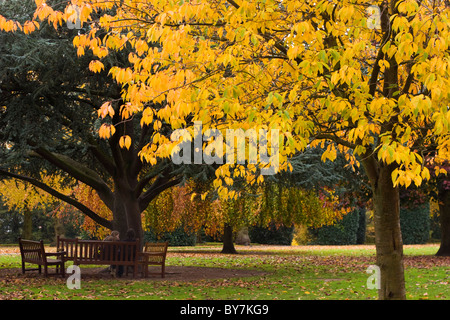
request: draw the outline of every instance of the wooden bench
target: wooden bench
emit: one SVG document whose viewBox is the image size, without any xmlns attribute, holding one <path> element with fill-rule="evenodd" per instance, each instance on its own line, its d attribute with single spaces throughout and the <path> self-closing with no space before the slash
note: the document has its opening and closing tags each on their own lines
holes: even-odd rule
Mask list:
<svg viewBox="0 0 450 320">
<path fill-rule="evenodd" d="M 49 253 L 45 252 L 44 244 L 42 240 L 38 241 L 27 240 L 19 238 L 19 244 L 22 261 L 22 271 L 23 275 L 26 271 L 38 270 L 40 274 L 42 266 L 44 266 L 44 274 L 46 278 L 49 275 L 60 275 L 65 278 L 65 267 L 64 265 L 65 261 L 64 257 L 66 253 L 64 251 L 60 251 L 55 253 Z M 56 270 L 55 273 L 51 274 L 47 271 L 49 266 L 56 266 Z M 39 268 L 26 268 L 26 263 L 37 264 Z M 54 256 L 58 258 L 55 259 L 47 258 L 50 256 Z"/>
<path fill-rule="evenodd" d="M 72 261 L 74 265 L 84 265 L 82 264 L 99 265 L 124 266 L 128 275 L 128 266 L 133 267 L 133 275 L 135 278 L 138 271 L 140 256 L 140 251 L 139 240 L 131 241 L 107 241 L 91 240 L 69 239 L 57 237 L 57 251 L 62 251 L 66 252 L 65 259 Z"/>
<path fill-rule="evenodd" d="M 146 278 L 149 275 L 148 268 L 149 265 L 161 265 L 161 273 L 151 273 L 154 274 L 160 274 L 163 279 L 165 276 L 165 263 L 167 252 L 168 246 L 168 242 L 163 242 L 161 243 L 146 243 L 141 254 L 142 258 L 140 263 L 143 265 L 145 276 Z"/>
</svg>

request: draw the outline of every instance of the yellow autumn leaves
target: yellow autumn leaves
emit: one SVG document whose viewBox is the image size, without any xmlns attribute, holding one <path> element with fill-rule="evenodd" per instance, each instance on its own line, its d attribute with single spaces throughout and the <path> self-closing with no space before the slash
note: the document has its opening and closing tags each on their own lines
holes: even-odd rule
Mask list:
<svg viewBox="0 0 450 320">
<path fill-rule="evenodd" d="M 56 202 L 56 198 L 45 192 L 29 184 L 16 180 L 10 179 L 6 180 L 0 181 L 0 194 L 2 195 L 2 199 L 8 207 L 10 209 L 15 209 L 21 212 L 28 210 L 32 210 L 43 204 L 51 204 L 52 202 Z M 40 174 L 42 182 L 53 187 L 63 194 L 71 194 L 71 188 L 63 184 L 63 177 L 59 176 L 49 175 L 44 172 Z"/>
<path fill-rule="evenodd" d="M 114 8 L 114 16 L 102 13 L 85 34 L 78 35 L 73 42 L 80 56 L 89 48 L 96 57 L 88 67 L 93 72 L 100 72 L 106 69 L 102 61 L 111 50 L 120 51 L 126 46 L 132 49 L 127 58 L 131 66 L 123 67 L 115 66 L 108 70 L 110 76 L 123 86 L 122 96 L 123 104 L 116 110 L 106 101 L 97 112 L 101 118 L 113 117 L 118 111 L 123 121 L 139 113 L 142 125 L 151 126 L 155 132 L 150 141 L 140 152 L 141 156 L 152 164 L 156 163 L 156 153 L 165 154 L 169 144 L 160 131 L 164 121 L 174 129 L 184 127 L 188 121 L 202 121 L 205 130 L 212 128 L 254 128 L 262 126 L 280 129 L 282 159 L 306 147 L 314 136 L 324 135 L 338 140 L 345 148 L 327 147 L 321 159 L 335 160 L 337 152 L 352 150 L 355 155 L 365 155 L 369 148 L 381 162 L 398 164 L 398 170 L 393 173 L 394 183 L 403 185 L 418 184 L 429 176 L 416 145 L 419 141 L 424 146 L 436 145 L 436 155 L 441 160 L 450 158 L 449 128 L 450 120 L 448 92 L 450 67 L 449 47 L 450 9 L 441 1 L 431 3 L 406 0 L 379 11 L 388 16 L 389 26 L 372 21 L 374 12 L 368 14 L 366 1 L 356 0 L 310 2 L 297 0 L 282 2 L 270 0 L 260 1 L 211 1 L 207 0 L 183 1 L 162 0 L 149 2 L 126 0 L 120 2 L 93 0 L 75 0 L 63 13 L 51 10 L 40 0 L 35 16 L 57 24 L 68 18 L 76 5 L 78 16 L 82 23 L 91 22 L 93 12 Z M 99 129 L 99 136 L 106 139 L 115 134 L 115 126 L 105 122 Z M 119 140 L 121 147 L 131 148 L 132 139 L 124 134 Z M 0 28 L 11 30 L 18 27 L 0 17 Z M 34 22 L 28 22 L 27 31 L 38 26 Z M 160 108 L 153 108 L 152 103 L 165 103 Z M 384 2 L 378 1 L 370 5 L 384 6 Z"/>
<path fill-rule="evenodd" d="M 97 73 L 103 70 L 104 68 L 104 66 L 102 62 L 98 60 L 92 60 L 89 65 L 89 70 L 95 73 Z"/>
<path fill-rule="evenodd" d="M 36 6 L 36 10 L 33 16 L 33 21 L 27 21 L 22 24 L 20 22 L 6 18 L 0 15 L 0 30 L 9 32 L 20 30 L 27 34 L 35 31 L 40 26 L 37 20 L 38 19 L 42 21 L 46 20 L 53 25 L 55 29 L 67 22 L 68 23 L 75 23 L 75 19 L 81 23 L 90 20 L 90 16 L 93 11 L 94 6 L 87 2 L 81 1 L 71 1 L 74 2 L 78 2 L 78 5 L 69 3 L 64 12 L 56 10 L 44 0 L 35 0 Z"/>
</svg>

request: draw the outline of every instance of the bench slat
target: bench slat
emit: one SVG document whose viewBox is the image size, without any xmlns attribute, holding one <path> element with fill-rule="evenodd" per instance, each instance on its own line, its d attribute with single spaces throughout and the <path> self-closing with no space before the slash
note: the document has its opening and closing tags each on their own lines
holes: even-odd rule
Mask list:
<svg viewBox="0 0 450 320">
<path fill-rule="evenodd" d="M 73 260 L 75 264 L 109 265 L 134 266 L 134 276 L 136 276 L 137 268 L 139 263 L 138 259 L 139 253 L 139 240 L 124 242 L 126 241 L 106 241 L 90 240 L 68 239 L 58 237 L 57 242 L 58 251 L 64 249 L 70 243 L 74 245 L 74 250 L 68 250 L 67 260 Z"/>
</svg>

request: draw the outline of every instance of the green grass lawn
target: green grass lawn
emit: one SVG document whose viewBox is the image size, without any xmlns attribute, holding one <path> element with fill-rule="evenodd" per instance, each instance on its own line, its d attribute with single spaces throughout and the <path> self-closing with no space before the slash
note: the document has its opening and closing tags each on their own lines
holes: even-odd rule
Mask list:
<svg viewBox="0 0 450 320">
<path fill-rule="evenodd" d="M 265 275 L 249 277 L 187 281 L 174 280 L 134 279 L 130 277 L 119 279 L 81 279 L 81 289 L 67 289 L 66 279 L 39 276 L 25 277 L 18 273 L 0 277 L 0 299 L 141 299 L 164 300 L 186 299 L 203 300 L 209 299 L 218 300 L 300 300 L 374 300 L 378 297 L 376 290 L 368 289 L 366 284 L 369 274 L 365 273 L 368 266 L 375 263 L 375 250 L 373 246 L 304 246 L 292 247 L 270 246 L 237 246 L 239 255 L 224 255 L 219 253 L 221 247 L 215 243 L 193 247 L 169 247 L 167 266 L 199 266 L 221 268 L 248 269 L 266 271 Z M 450 258 L 439 258 L 433 256 L 438 247 L 434 245 L 423 245 L 419 246 L 405 246 L 405 271 L 407 299 L 450 300 Z M 0 246 L 0 269 L 21 268 L 20 256 L 17 252 L 7 253 Z"/>
</svg>

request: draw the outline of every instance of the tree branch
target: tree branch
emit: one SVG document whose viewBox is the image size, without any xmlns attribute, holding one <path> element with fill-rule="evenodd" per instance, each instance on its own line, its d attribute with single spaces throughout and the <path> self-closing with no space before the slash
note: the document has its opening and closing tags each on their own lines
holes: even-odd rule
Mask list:
<svg viewBox="0 0 450 320">
<path fill-rule="evenodd" d="M 43 158 L 67 173 L 76 179 L 86 184 L 95 189 L 99 196 L 108 208 L 112 209 L 114 205 L 114 196 L 112 192 L 106 183 L 100 178 L 96 172 L 90 169 L 76 161 L 66 156 L 54 153 L 51 152 L 41 147 L 34 149 L 36 153 Z"/>
<path fill-rule="evenodd" d="M 158 163 L 155 168 L 142 177 L 138 182 L 137 186 L 135 188 L 134 192 L 137 198 L 138 197 L 142 194 L 142 193 L 148 183 L 153 179 L 159 175 L 164 175 L 163 170 L 159 167 L 161 167 L 160 163 Z M 161 176 L 156 179 L 159 179 L 163 176 Z"/>
<path fill-rule="evenodd" d="M 375 94 L 380 67 L 378 63 L 380 60 L 384 58 L 383 48 L 390 36 L 391 32 L 391 27 L 389 19 L 389 10 L 385 6 L 382 10 L 381 21 L 381 25 L 383 33 L 382 42 L 379 47 L 376 59 L 374 63 L 371 76 L 368 83 L 369 87 L 369 94 L 373 97 Z"/>
<path fill-rule="evenodd" d="M 68 196 L 63 194 L 51 187 L 35 179 L 30 177 L 12 173 L 6 170 L 0 169 L 0 175 L 8 176 L 12 178 L 27 182 L 39 188 L 53 196 L 73 206 L 78 209 L 87 216 L 93 220 L 97 223 L 105 227 L 105 228 L 112 229 L 112 222 L 98 215 L 90 209 L 78 201 Z"/>
<path fill-rule="evenodd" d="M 361 162 L 369 179 L 370 182 L 374 188 L 374 191 L 378 182 L 379 171 L 378 167 L 378 163 L 375 159 L 374 156 L 369 154 L 362 159 Z"/>
<path fill-rule="evenodd" d="M 101 151 L 98 145 L 90 144 L 89 149 L 95 157 L 102 165 L 105 169 L 110 175 L 114 175 L 115 169 L 116 169 L 114 164 L 112 160 L 108 157 L 109 156 L 102 151 Z"/>
<path fill-rule="evenodd" d="M 177 185 L 178 184 L 182 181 L 182 177 L 178 177 L 176 178 L 163 183 L 159 183 L 158 180 L 153 183 L 151 187 L 144 193 L 138 198 L 139 204 L 139 209 L 140 207 L 141 212 L 145 210 L 153 199 L 162 192 L 167 189 Z"/>
<path fill-rule="evenodd" d="M 315 136 L 315 139 L 322 139 L 329 140 L 333 141 L 350 149 L 354 149 L 356 148 L 356 144 L 350 142 L 333 134 L 329 134 L 323 133 Z"/>
</svg>

